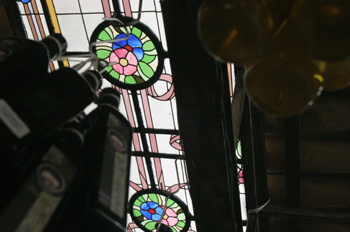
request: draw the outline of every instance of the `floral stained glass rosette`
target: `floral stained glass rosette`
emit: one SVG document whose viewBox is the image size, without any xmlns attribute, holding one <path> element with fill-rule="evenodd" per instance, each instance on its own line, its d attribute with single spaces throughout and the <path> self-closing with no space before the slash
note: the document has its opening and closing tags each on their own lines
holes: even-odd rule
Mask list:
<svg viewBox="0 0 350 232">
<path fill-rule="evenodd" d="M 93 33 L 91 38 L 91 42 L 100 41 L 107 41 L 115 39 L 126 39 L 114 42 L 99 43 L 93 47 L 93 51 L 101 61 L 106 61 L 104 62 L 100 62 L 100 68 L 103 68 L 103 64 L 115 63 L 113 65 L 109 65 L 106 70 L 102 75 L 111 83 L 122 88 L 129 89 L 142 89 L 148 87 L 158 80 L 163 70 L 164 58 L 164 50 L 154 34 L 143 24 L 139 22 L 134 25 L 116 26 L 107 21 L 105 21 L 98 26 Z"/>
<path fill-rule="evenodd" d="M 168 200 L 167 197 L 162 191 L 148 190 L 144 190 L 136 193 L 131 199 L 129 207 L 131 216 L 134 222 L 142 229 L 146 231 L 150 231 L 154 232 L 157 231 L 157 227 L 159 222 L 167 226 L 174 232 L 180 232 L 188 230 L 191 219 L 191 217 L 185 204 L 175 197 L 171 196 Z M 165 207 L 163 218 L 162 214 Z"/>
</svg>

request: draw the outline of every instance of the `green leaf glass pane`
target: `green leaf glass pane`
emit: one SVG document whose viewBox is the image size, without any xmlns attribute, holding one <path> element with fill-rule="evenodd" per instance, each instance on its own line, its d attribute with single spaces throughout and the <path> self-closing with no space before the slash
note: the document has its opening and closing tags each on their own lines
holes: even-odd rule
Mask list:
<svg viewBox="0 0 350 232">
<path fill-rule="evenodd" d="M 186 218 L 185 213 L 181 213 L 179 214 L 178 214 L 177 218 L 182 221 L 184 221 Z"/>
<path fill-rule="evenodd" d="M 177 226 L 181 227 L 181 228 L 185 227 L 185 223 L 181 221 L 180 220 L 177 224 Z"/>
<path fill-rule="evenodd" d="M 174 201 L 172 199 L 168 199 L 167 203 L 167 207 L 169 207 L 174 204 Z"/>
<path fill-rule="evenodd" d="M 151 222 L 150 222 L 146 224 L 145 223 L 145 227 L 149 230 L 151 230 L 155 229 L 157 222 L 153 221 Z"/>
<path fill-rule="evenodd" d="M 110 27 L 106 27 L 105 30 L 108 34 L 110 37 L 111 38 L 113 38 L 113 33 Z"/>
<path fill-rule="evenodd" d="M 141 61 L 139 62 L 139 66 L 142 72 L 146 77 L 151 78 L 154 74 L 154 72 L 152 68 L 147 64 Z"/>
<path fill-rule="evenodd" d="M 98 39 L 105 41 L 107 40 L 111 40 L 112 39 L 109 35 L 104 29 L 100 34 L 99 33 Z"/>
<path fill-rule="evenodd" d="M 150 63 L 157 57 L 155 56 L 151 56 L 144 54 L 144 56 L 141 61 L 142 61 L 146 63 Z"/>
<path fill-rule="evenodd" d="M 175 201 L 174 204 L 171 205 L 170 208 L 174 208 L 178 207 L 178 205 Z"/>
<path fill-rule="evenodd" d="M 137 83 L 134 77 L 132 76 L 126 76 L 125 79 L 124 83 L 125 82 L 127 84 L 137 84 Z"/>
<path fill-rule="evenodd" d="M 142 34 L 141 30 L 137 29 L 139 28 L 133 27 L 132 32 L 132 34 L 139 38 L 140 38 L 141 34 Z"/>
<path fill-rule="evenodd" d="M 112 66 L 108 66 L 106 70 L 108 72 L 109 72 L 114 68 Z"/>
<path fill-rule="evenodd" d="M 152 41 L 148 40 L 150 41 L 148 41 L 142 45 L 144 46 L 142 47 L 144 51 L 150 51 L 154 49 L 155 49 L 155 47 Z"/>
<path fill-rule="evenodd" d="M 171 228 L 173 232 L 177 232 L 173 227 L 169 227 Z"/>
<path fill-rule="evenodd" d="M 143 52 L 147 55 L 157 55 L 157 51 L 155 48 L 154 50 L 149 51 L 145 51 Z"/>
<path fill-rule="evenodd" d="M 97 50 L 96 53 L 97 57 L 100 59 L 105 59 L 110 56 L 111 51 L 106 50 L 102 49 L 101 50 Z"/>
<path fill-rule="evenodd" d="M 146 196 L 148 195 L 144 195 L 139 197 L 136 199 L 142 202 L 142 203 L 146 202 L 144 196 L 148 197 Z"/>
<path fill-rule="evenodd" d="M 158 204 L 158 198 L 156 194 L 149 194 L 149 198 L 154 202 Z"/>
<path fill-rule="evenodd" d="M 141 225 L 145 226 L 144 225 L 150 222 L 153 222 L 153 220 L 150 220 L 148 219 L 143 221 L 142 220 Z"/>
<path fill-rule="evenodd" d="M 120 74 L 113 69 L 113 71 L 112 69 L 109 73 L 113 78 L 118 79 L 119 79 L 120 75 Z"/>
<path fill-rule="evenodd" d="M 140 211 L 133 209 L 133 213 L 135 217 L 138 217 L 142 215 L 142 213 Z"/>
<path fill-rule="evenodd" d="M 138 198 L 136 201 L 135 199 L 134 205 L 139 206 L 141 206 L 143 202 L 141 202 Z"/>
</svg>

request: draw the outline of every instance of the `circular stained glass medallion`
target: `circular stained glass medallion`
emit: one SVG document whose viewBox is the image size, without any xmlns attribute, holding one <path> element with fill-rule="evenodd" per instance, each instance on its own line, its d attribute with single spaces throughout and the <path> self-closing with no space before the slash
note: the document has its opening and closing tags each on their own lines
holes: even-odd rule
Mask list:
<svg viewBox="0 0 350 232">
<path fill-rule="evenodd" d="M 191 217 L 189 213 L 186 205 L 180 200 L 174 196 L 170 196 L 167 200 L 167 195 L 163 191 L 159 190 L 153 190 L 144 190 L 140 191 L 133 195 L 129 202 L 129 206 L 130 214 L 133 220 L 139 227 L 145 231 L 149 231 L 156 232 L 157 228 L 159 222 L 168 227 L 173 232 L 183 232 L 188 230 L 191 221 Z M 165 211 L 162 220 L 161 217 L 165 207 Z"/>
<path fill-rule="evenodd" d="M 102 41 L 107 41 L 115 39 L 122 39 L 119 41 L 113 42 L 99 43 L 93 46 L 93 51 L 100 60 L 99 69 L 105 68 L 104 64 L 110 64 L 102 75 L 106 80 L 119 87 L 127 89 L 143 89 L 149 87 L 158 80 L 163 70 L 164 58 L 164 51 L 160 43 L 157 38 L 147 26 L 139 22 L 134 25 L 121 25 L 117 26 L 108 21 L 104 21 L 96 28 L 91 37 L 90 43 Z M 127 21 L 127 19 L 122 19 L 121 21 Z"/>
</svg>

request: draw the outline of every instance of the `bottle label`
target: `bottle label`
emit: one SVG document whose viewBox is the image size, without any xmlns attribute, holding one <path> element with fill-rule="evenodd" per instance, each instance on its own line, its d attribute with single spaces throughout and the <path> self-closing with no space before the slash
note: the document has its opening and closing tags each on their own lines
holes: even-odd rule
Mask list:
<svg viewBox="0 0 350 232">
<path fill-rule="evenodd" d="M 98 202 L 115 214 L 120 218 L 125 218 L 126 210 L 126 206 L 129 175 L 129 163 L 128 144 L 125 138 L 129 138 L 130 134 L 130 130 L 127 126 L 120 122 L 120 120 L 112 114 L 110 114 L 108 120 L 108 127 L 105 145 L 101 176 L 98 197 Z"/>
<path fill-rule="evenodd" d="M 0 219 L 0 231 L 7 232 L 13 231 L 16 232 L 40 232 L 44 230 L 61 201 L 63 196 L 77 172 L 77 167 L 67 159 L 65 155 L 56 147 L 53 145 L 43 157 L 41 162 L 22 187 L 6 209 Z"/>
<path fill-rule="evenodd" d="M 0 118 L 10 131 L 19 139 L 26 135 L 30 132 L 30 129 L 25 123 L 16 113 L 11 107 L 4 99 L 0 99 Z"/>
</svg>

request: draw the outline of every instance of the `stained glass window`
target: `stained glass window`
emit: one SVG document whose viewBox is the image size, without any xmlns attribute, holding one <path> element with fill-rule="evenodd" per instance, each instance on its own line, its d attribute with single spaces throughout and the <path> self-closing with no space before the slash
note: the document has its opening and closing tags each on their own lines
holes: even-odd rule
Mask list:
<svg viewBox="0 0 350 232">
<path fill-rule="evenodd" d="M 159 191 L 145 190 L 147 191 L 141 191 L 136 194 L 131 198 L 129 207 L 132 211 L 131 216 L 136 224 L 141 228 L 145 230 L 153 231 L 157 231 L 159 220 L 163 224 L 171 228 L 171 231 L 176 232 L 187 231 L 189 226 L 189 222 L 191 219 L 188 210 L 186 206 L 182 201 L 175 197 L 169 195 L 165 195 L 163 192 Z"/>
<path fill-rule="evenodd" d="M 158 80 L 163 68 L 164 57 L 162 48 L 156 37 L 146 26 L 139 22 L 135 25 L 125 26 L 118 26 L 114 25 L 108 21 L 102 23 L 95 29 L 90 42 L 93 46 L 93 50 L 100 60 L 100 64 L 105 61 L 104 65 L 99 65 L 106 68 L 106 70 L 103 74 L 104 77 L 113 84 L 128 89 L 140 89 L 148 87 Z M 115 39 L 120 41 L 114 42 L 107 42 Z"/>
<path fill-rule="evenodd" d="M 107 69 L 105 75 L 110 73 L 110 80 L 117 80 L 122 83 L 130 85 L 140 82 L 139 76 L 143 81 L 152 80 L 140 88 L 131 88 L 104 80 L 102 88 L 113 86 L 119 90 L 121 94 L 120 112 L 128 119 L 134 130 L 133 137 L 129 195 L 130 199 L 134 196 L 142 197 L 145 202 L 153 202 L 143 206 L 135 204 L 133 200 L 129 201 L 138 212 L 134 211 L 128 217 L 128 231 L 138 232 L 144 230 L 146 224 L 153 230 L 154 223 L 148 224 L 139 222 L 150 220 L 148 214 L 141 211 L 147 209 L 149 213 L 153 213 L 152 209 L 155 205 L 168 207 L 165 195 L 157 191 L 176 192 L 167 202 L 174 201 L 178 206 L 172 205 L 166 213 L 168 217 L 162 222 L 174 231 L 196 231 L 195 221 L 190 217 L 194 216 L 191 197 L 189 191 L 189 182 L 182 144 L 177 119 L 176 94 L 174 90 L 170 61 L 162 53 L 167 50 L 167 43 L 164 28 L 161 7 L 159 0 L 143 0 L 141 12 L 138 12 L 139 0 L 25 0 L 17 2 L 23 24 L 28 38 L 38 40 L 52 33 L 60 33 L 66 38 L 68 45 L 68 54 L 76 56 L 62 59 L 64 66 L 73 66 L 86 59 L 86 55 L 89 55 L 89 43 L 95 29 L 104 21 L 103 17 L 112 17 L 114 11 L 120 10 L 123 16 L 136 18 L 141 14 L 140 22 L 150 28 L 150 32 L 135 25 L 117 29 L 115 27 L 103 26 L 95 40 L 105 40 L 130 34 L 129 40 L 113 43 L 107 46 L 100 44 L 94 48 L 98 57 L 109 63 L 116 63 Z M 233 65 L 229 65 L 230 81 L 230 86 L 234 89 Z M 157 48 L 157 44 L 149 41 L 159 40 L 163 48 Z M 159 73 L 159 80 L 153 79 L 152 73 Z M 50 69 L 58 68 L 59 63 L 55 62 Z M 145 191 L 153 191 L 146 194 L 137 195 Z M 140 220 L 140 212 L 144 217 Z M 154 200 L 157 195 L 158 203 Z"/>
</svg>

